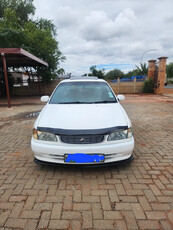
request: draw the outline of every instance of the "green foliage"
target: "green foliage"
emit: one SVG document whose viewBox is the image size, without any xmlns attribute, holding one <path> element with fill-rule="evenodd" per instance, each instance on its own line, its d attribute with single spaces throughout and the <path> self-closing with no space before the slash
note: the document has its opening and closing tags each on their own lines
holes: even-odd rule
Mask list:
<svg viewBox="0 0 173 230">
<path fill-rule="evenodd" d="M 144 85 L 142 91 L 144 93 L 153 93 L 154 91 L 154 83 L 152 79 L 147 79 L 146 81 L 145 79 Z"/>
<path fill-rule="evenodd" d="M 173 62 L 171 63 L 169 63 L 166 67 L 167 78 L 173 78 Z"/>
<path fill-rule="evenodd" d="M 133 76 L 137 76 L 138 74 L 138 73 L 137 69 L 134 69 L 134 70 L 127 72 L 129 73 L 124 74 L 125 77 L 129 78 Z"/>
<path fill-rule="evenodd" d="M 148 73 L 148 67 L 146 63 L 142 64 L 141 62 L 140 65 L 141 66 L 136 66 L 137 69 L 136 70 L 137 75 L 147 75 Z"/>
<path fill-rule="evenodd" d="M 108 72 L 107 73 L 105 77 L 107 80 L 111 80 L 124 77 L 124 74 L 121 70 L 117 69 L 113 69 L 115 70 L 111 70 Z"/>
<path fill-rule="evenodd" d="M 30 16 L 30 15 L 34 15 L 35 11 L 35 8 L 33 4 L 33 0 L 1 0 L 0 11 L 0 18 L 3 18 L 7 9 L 15 11 L 21 25 L 29 20 Z"/>
<path fill-rule="evenodd" d="M 95 76 L 99 78 L 104 79 L 105 76 L 104 69 L 100 70 L 98 70 L 97 71 L 96 66 L 91 66 L 90 68 L 90 72 L 92 72 L 87 75 L 90 76 Z"/>
<path fill-rule="evenodd" d="M 52 21 L 48 20 L 42 18 L 35 21 L 31 20 L 31 16 L 34 15 L 35 9 L 33 4 L 33 0 L 1 0 L 0 13 L 0 48 L 16 48 L 20 47 L 24 49 L 47 62 L 49 66 L 46 70 L 42 69 L 40 71 L 40 75 L 42 76 L 43 80 L 48 82 L 52 78 L 57 74 L 57 68 L 60 62 L 66 60 L 59 49 L 59 45 L 55 38 L 56 34 L 56 28 Z"/>
<path fill-rule="evenodd" d="M 65 74 L 65 70 L 62 68 L 61 68 L 56 72 L 60 75 L 61 75 Z"/>
</svg>

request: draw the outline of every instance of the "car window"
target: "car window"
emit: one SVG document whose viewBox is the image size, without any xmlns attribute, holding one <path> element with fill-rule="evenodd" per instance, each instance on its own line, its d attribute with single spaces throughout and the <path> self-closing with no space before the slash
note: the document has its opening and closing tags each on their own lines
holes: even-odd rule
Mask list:
<svg viewBox="0 0 173 230">
<path fill-rule="evenodd" d="M 49 103 L 52 104 L 70 104 L 75 103 L 73 104 L 82 103 L 116 103 L 117 101 L 112 91 L 108 85 L 107 83 L 101 82 L 65 82 L 59 84 L 51 98 Z"/>
</svg>

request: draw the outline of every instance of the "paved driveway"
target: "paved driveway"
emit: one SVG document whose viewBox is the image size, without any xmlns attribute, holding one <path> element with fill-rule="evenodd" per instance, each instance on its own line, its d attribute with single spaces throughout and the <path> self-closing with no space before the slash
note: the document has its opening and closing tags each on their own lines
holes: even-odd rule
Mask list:
<svg viewBox="0 0 173 230">
<path fill-rule="evenodd" d="M 32 111 L 39 111 L 43 105 L 22 105 L 7 109 L 4 107 L 0 107 L 0 229 L 72 229 L 76 230 L 81 229 L 114 229 L 118 230 L 135 229 L 162 229 L 169 230 L 173 229 L 173 105 L 172 100 L 167 97 L 157 96 L 127 96 L 127 100 L 123 104 L 132 121 L 136 142 L 134 153 L 134 161 L 125 165 L 95 169 L 85 169 L 55 168 L 36 165 L 33 161 L 33 155 L 30 148 L 30 144 L 31 130 L 35 119 L 31 117 L 26 118 L 26 114 L 28 114 Z"/>
</svg>

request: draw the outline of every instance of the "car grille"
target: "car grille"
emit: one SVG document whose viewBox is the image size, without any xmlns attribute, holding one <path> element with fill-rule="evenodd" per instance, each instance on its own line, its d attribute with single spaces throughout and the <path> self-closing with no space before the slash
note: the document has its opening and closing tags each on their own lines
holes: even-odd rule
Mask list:
<svg viewBox="0 0 173 230">
<path fill-rule="evenodd" d="M 61 141 L 65 143 L 74 144 L 90 144 L 101 143 L 103 141 L 104 137 L 104 135 L 65 135 L 61 136 Z"/>
</svg>

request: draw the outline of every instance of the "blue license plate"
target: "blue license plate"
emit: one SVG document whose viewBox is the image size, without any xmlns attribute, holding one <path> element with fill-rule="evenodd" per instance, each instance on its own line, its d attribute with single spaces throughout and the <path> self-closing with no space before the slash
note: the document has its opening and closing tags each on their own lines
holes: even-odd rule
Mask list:
<svg viewBox="0 0 173 230">
<path fill-rule="evenodd" d="M 68 163 L 100 163 L 104 162 L 105 158 L 106 157 L 102 154 L 91 154 L 93 155 L 80 153 L 76 153 L 74 154 L 65 154 L 64 157 L 64 161 Z"/>
</svg>

